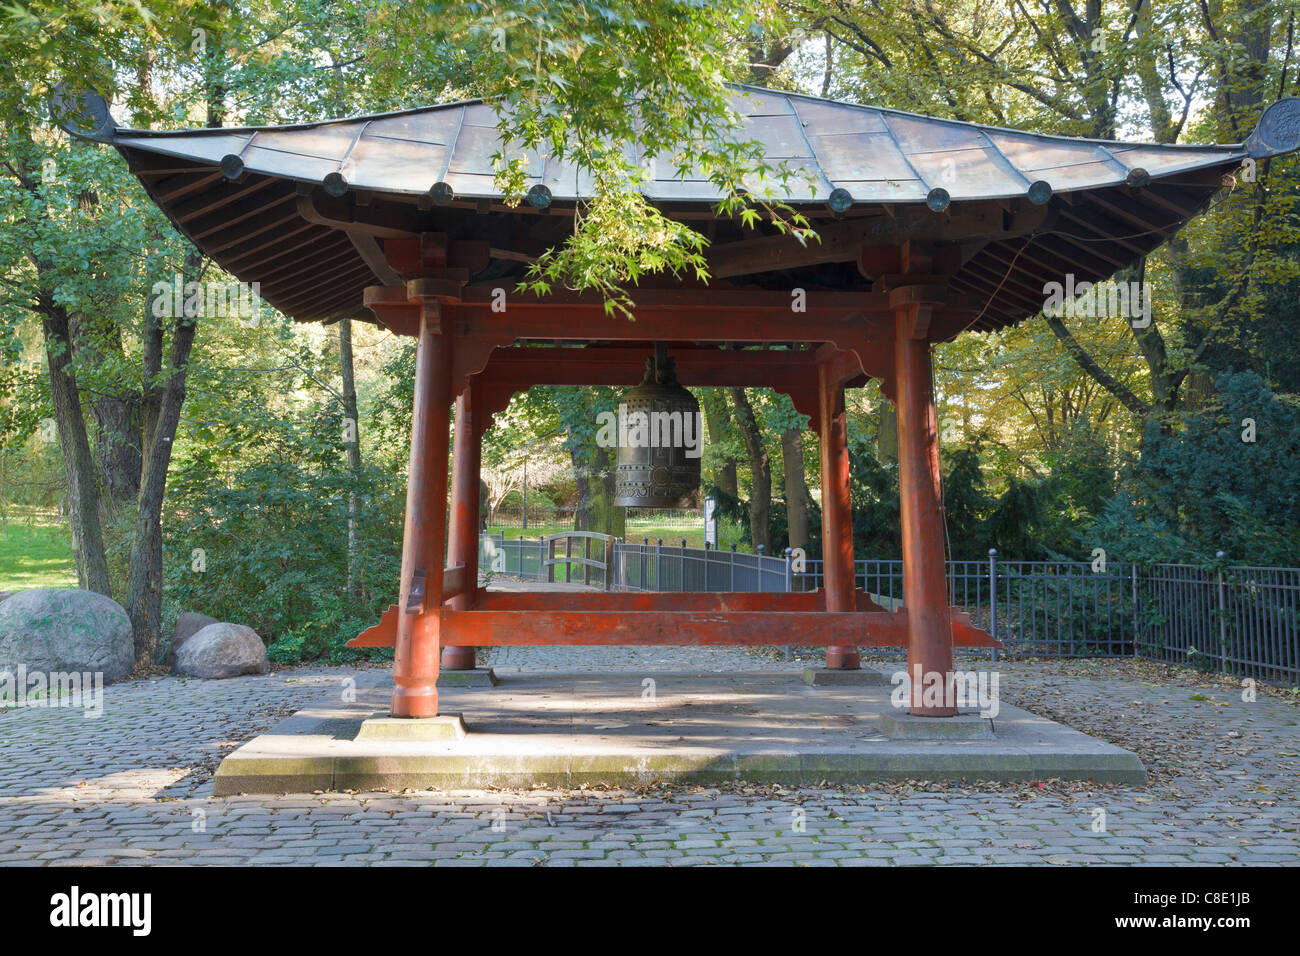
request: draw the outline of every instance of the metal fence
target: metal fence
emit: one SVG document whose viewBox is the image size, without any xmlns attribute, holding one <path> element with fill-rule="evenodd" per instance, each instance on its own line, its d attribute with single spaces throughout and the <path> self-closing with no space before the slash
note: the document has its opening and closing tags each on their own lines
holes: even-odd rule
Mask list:
<svg viewBox="0 0 1300 956">
<path fill-rule="evenodd" d="M 1300 569 L 1236 566 L 1210 570 L 1187 565 L 1158 565 L 1140 581 L 1138 591 L 1139 655 L 1159 660 L 1192 664 L 1201 668 L 1279 683 L 1300 684 Z"/>
<path fill-rule="evenodd" d="M 614 543 L 611 588 L 621 590 L 682 591 L 753 591 L 782 592 L 802 589 L 788 558 L 741 552 L 734 546 L 727 550 L 693 548 L 645 540 L 640 544 L 618 541 Z M 481 569 L 529 581 L 547 581 L 547 566 L 551 545 L 547 537 L 509 539 L 502 533 L 481 535 L 479 561 Z M 557 553 L 558 566 L 552 564 L 551 581 L 577 582 L 583 579 L 578 570 L 563 565 L 563 553 Z M 604 570 L 583 568 L 590 573 L 591 586 L 604 588 L 606 584 Z"/>
<path fill-rule="evenodd" d="M 640 529 L 663 529 L 702 530 L 704 526 L 703 513 L 697 509 L 647 509 L 628 508 L 624 517 L 629 531 Z M 530 502 L 526 508 L 528 524 L 549 527 L 572 525 L 577 509 L 571 505 L 556 505 L 545 502 Z M 524 509 L 521 504 L 500 505 L 490 513 L 489 520 L 493 527 L 523 530 Z"/>
<path fill-rule="evenodd" d="M 948 562 L 951 603 L 1004 643 L 999 654 L 1009 657 L 1054 656 L 1058 657 L 1135 656 L 1285 684 L 1300 684 L 1300 569 L 1233 566 L 1214 571 L 1188 565 L 1157 565 L 1148 569 L 1124 562 L 1057 562 L 1005 560 L 993 553 L 986 560 Z M 614 542 L 612 589 L 659 591 L 809 591 L 822 586 L 821 560 L 798 561 L 789 551 L 781 556 L 646 542 L 639 544 Z M 495 554 L 498 572 L 531 580 L 544 580 L 543 539 L 509 539 L 490 536 L 492 554 L 481 553 L 479 566 L 488 569 Z M 888 610 L 902 605 L 903 568 L 900 560 L 857 560 L 856 583 Z M 604 587 L 603 572 L 592 570 L 592 585 Z M 985 654 L 983 649 L 968 649 L 962 653 Z"/>
</svg>

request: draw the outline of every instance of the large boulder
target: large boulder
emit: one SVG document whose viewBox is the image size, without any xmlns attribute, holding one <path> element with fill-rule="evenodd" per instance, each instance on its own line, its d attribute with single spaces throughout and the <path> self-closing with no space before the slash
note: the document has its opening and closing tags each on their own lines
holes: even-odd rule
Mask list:
<svg viewBox="0 0 1300 956">
<path fill-rule="evenodd" d="M 174 668 L 177 652 L 192 636 L 209 625 L 219 623 L 218 619 L 196 612 L 185 612 L 179 616 L 174 629 L 168 660 L 170 666 Z"/>
<path fill-rule="evenodd" d="M 268 672 L 269 666 L 265 644 L 255 631 L 246 626 L 229 623 L 216 623 L 204 627 L 185 641 L 177 653 L 174 668 L 177 674 L 208 679 L 218 679 L 250 674 L 263 674 Z"/>
<path fill-rule="evenodd" d="M 134 663 L 133 631 L 129 617 L 121 606 L 106 596 L 86 590 L 58 589 L 33 589 L 15 593 L 0 605 L 0 672 L 7 670 L 16 673 L 19 665 L 25 665 L 28 672 L 82 672 L 101 673 L 106 684 L 131 675 Z"/>
</svg>

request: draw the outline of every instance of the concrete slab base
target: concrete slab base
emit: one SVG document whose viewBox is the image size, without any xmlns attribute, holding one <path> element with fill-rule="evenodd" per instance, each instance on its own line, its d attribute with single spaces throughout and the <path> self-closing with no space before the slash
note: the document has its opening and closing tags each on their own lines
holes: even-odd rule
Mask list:
<svg viewBox="0 0 1300 956">
<path fill-rule="evenodd" d="M 995 737 L 992 719 L 982 717 L 976 712 L 959 712 L 956 717 L 941 718 L 918 716 L 902 711 L 884 712 L 879 719 L 880 730 L 891 740 L 967 740 L 976 739 L 991 740 Z"/>
<path fill-rule="evenodd" d="M 1147 774 L 1135 754 L 1004 703 L 996 716 L 996 734 L 991 738 L 892 739 L 881 730 L 881 715 L 894 714 L 890 686 L 804 684 L 798 671 L 701 674 L 691 672 L 575 674 L 525 672 L 494 688 L 444 688 L 439 697 L 445 711 L 463 713 L 466 735 L 414 740 L 362 734 L 363 724 L 389 731 L 376 712 L 386 712 L 392 687 L 358 691 L 356 703 L 345 704 L 332 697 L 301 711 L 225 757 L 214 780 L 215 795 L 361 789 L 461 789 L 594 786 L 639 787 L 661 781 L 708 784 L 740 780 L 789 784 L 854 784 L 893 779 L 964 780 L 1036 780 L 1060 778 L 1143 785 Z"/>
<path fill-rule="evenodd" d="M 496 686 L 500 681 L 492 668 L 476 668 L 463 670 L 440 670 L 437 681 L 437 687 L 489 687 Z"/>
<path fill-rule="evenodd" d="M 885 686 L 889 684 L 888 679 L 879 671 L 872 668 L 851 670 L 837 669 L 829 669 L 824 668 L 805 668 L 801 674 L 805 684 L 818 686 L 857 685 Z"/>
<path fill-rule="evenodd" d="M 464 738 L 467 732 L 460 714 L 443 714 L 430 718 L 408 718 L 394 717 L 387 713 L 379 713 L 361 722 L 355 741 L 427 741 Z"/>
</svg>

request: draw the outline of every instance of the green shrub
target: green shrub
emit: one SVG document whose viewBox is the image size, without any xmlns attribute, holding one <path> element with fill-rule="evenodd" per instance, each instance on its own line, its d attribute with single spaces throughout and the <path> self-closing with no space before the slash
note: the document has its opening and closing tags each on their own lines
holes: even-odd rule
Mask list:
<svg viewBox="0 0 1300 956">
<path fill-rule="evenodd" d="M 380 613 L 397 599 L 404 490 L 397 479 L 374 469 L 364 469 L 360 478 L 294 461 L 252 463 L 223 481 L 200 459 L 179 469 L 173 480 L 165 536 L 165 593 L 170 619 L 182 611 L 193 610 L 252 627 L 271 644 L 271 657 L 278 663 L 306 660 L 346 660 L 365 655 L 342 647 L 345 641 L 379 620 Z M 360 594 L 355 600 L 347 596 L 348 493 L 355 490 L 363 503 L 358 515 Z"/>
</svg>

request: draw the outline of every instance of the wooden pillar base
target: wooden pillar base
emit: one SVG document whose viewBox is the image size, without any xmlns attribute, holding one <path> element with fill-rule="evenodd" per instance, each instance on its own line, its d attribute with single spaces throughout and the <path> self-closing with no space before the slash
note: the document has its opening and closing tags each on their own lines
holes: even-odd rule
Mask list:
<svg viewBox="0 0 1300 956">
<path fill-rule="evenodd" d="M 406 718 L 422 718 L 438 716 L 438 707 L 437 678 L 436 674 L 430 678 L 396 678 L 391 708 L 391 716 Z"/>
<path fill-rule="evenodd" d="M 828 670 L 860 670 L 860 654 L 856 648 L 833 646 L 827 648 L 825 665 Z"/>
<path fill-rule="evenodd" d="M 445 671 L 472 670 L 476 667 L 476 648 L 467 646 L 455 646 L 442 648 L 441 669 Z"/>
</svg>

